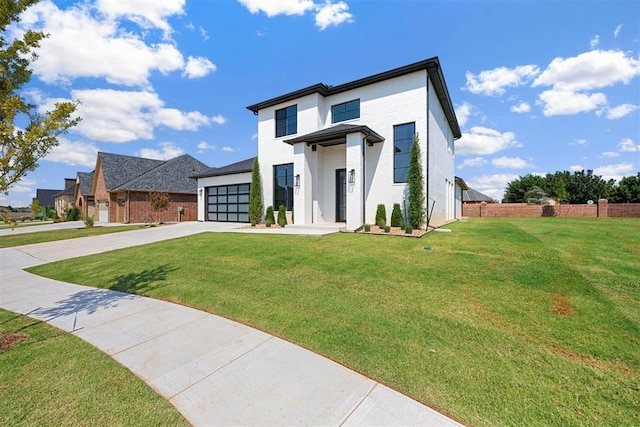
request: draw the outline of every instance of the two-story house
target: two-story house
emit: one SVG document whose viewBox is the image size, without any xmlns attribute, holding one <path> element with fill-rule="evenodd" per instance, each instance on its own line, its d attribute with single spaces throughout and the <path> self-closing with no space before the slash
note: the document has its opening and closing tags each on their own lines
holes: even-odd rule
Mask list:
<svg viewBox="0 0 640 427">
<path fill-rule="evenodd" d="M 460 130 L 438 58 L 436 57 L 337 86 L 317 84 L 246 107 L 258 117 L 258 158 L 262 175 L 263 203 L 276 209 L 281 205 L 294 213 L 294 224 L 344 223 L 347 229 L 354 230 L 366 223 L 374 223 L 377 204 L 385 204 L 389 216 L 394 203 L 407 204 L 409 155 L 414 135 L 418 136 L 421 148 L 426 200 L 425 207 L 431 225 L 437 226 L 455 218 L 454 140 L 461 137 Z M 227 221 L 248 220 L 247 216 L 240 217 L 237 212 L 247 212 L 248 197 L 235 197 L 241 185 L 247 195 L 250 174 L 245 160 L 241 168 L 225 167 L 228 173 L 219 173 L 223 168 L 199 176 L 199 220 Z"/>
</svg>

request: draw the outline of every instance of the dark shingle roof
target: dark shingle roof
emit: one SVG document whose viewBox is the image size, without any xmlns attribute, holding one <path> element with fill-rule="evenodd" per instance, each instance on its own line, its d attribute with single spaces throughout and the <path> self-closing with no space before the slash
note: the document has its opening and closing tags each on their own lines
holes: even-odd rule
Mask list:
<svg viewBox="0 0 640 427">
<path fill-rule="evenodd" d="M 336 126 L 331 127 L 317 131 L 291 139 L 283 141 L 292 145 L 296 143 L 305 142 L 308 144 L 316 144 L 328 146 L 341 143 L 345 143 L 346 134 L 357 132 L 361 132 L 367 135 L 367 140 L 369 143 L 385 141 L 383 140 L 385 139 L 367 126 L 361 125 L 340 124 Z"/>
<path fill-rule="evenodd" d="M 55 207 L 54 196 L 62 190 L 42 189 L 36 189 L 36 197 L 41 207 Z"/>
<path fill-rule="evenodd" d="M 170 193 L 182 193 L 195 194 L 197 191 L 197 181 L 191 177 L 208 169 L 207 166 L 189 155 L 186 154 L 167 161 L 158 161 L 160 164 L 155 167 L 112 189 L 112 190 L 147 191 L 160 191 Z"/>
<path fill-rule="evenodd" d="M 54 197 L 65 195 L 75 195 L 75 183 L 73 183 L 65 188 L 65 189 L 55 194 L 54 193 Z"/>
<path fill-rule="evenodd" d="M 347 83 L 336 86 L 330 86 L 320 83 L 246 107 L 256 114 L 259 110 L 282 103 L 294 100 L 307 95 L 318 93 L 325 97 L 405 75 L 422 70 L 426 70 L 429 76 L 439 100 L 442 105 L 445 115 L 456 139 L 461 138 L 461 132 L 444 78 L 438 56 L 384 72 Z"/>
<path fill-rule="evenodd" d="M 99 152 L 98 157 L 102 168 L 106 189 L 109 191 L 113 190 L 120 186 L 165 163 L 164 161 L 152 159 L 115 154 Z"/>
<path fill-rule="evenodd" d="M 208 168 L 200 173 L 191 177 L 193 178 L 199 178 L 243 173 L 252 171 L 253 164 L 256 157 L 253 157 L 248 159 L 218 168 Z"/>
<path fill-rule="evenodd" d="M 471 188 L 466 189 L 468 190 L 463 190 L 463 202 L 493 202 L 494 200 L 490 197 Z"/>
<path fill-rule="evenodd" d="M 94 176 L 94 171 L 88 173 L 80 172 L 78 174 L 79 186 L 79 190 L 81 194 L 86 195 L 90 195 L 92 191 L 92 188 Z"/>
</svg>

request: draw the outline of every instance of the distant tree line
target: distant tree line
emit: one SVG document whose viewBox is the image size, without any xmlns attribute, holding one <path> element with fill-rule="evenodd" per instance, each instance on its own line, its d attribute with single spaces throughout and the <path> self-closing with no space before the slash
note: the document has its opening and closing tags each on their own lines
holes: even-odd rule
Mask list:
<svg viewBox="0 0 640 427">
<path fill-rule="evenodd" d="M 564 171 L 539 175 L 529 174 L 521 176 L 509 182 L 502 203 L 541 203 L 546 199 L 553 199 L 561 203 L 578 204 L 583 204 L 590 200 L 596 201 L 602 198 L 608 199 L 612 203 L 640 203 L 640 173 L 622 178 L 617 184 L 613 179 L 606 181 L 600 176 L 594 174 L 592 170 L 572 172 Z"/>
</svg>

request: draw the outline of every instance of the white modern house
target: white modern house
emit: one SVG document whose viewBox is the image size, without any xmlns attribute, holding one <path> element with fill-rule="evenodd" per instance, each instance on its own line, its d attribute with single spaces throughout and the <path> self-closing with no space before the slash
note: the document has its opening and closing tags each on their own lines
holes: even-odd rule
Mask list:
<svg viewBox="0 0 640 427">
<path fill-rule="evenodd" d="M 374 223 L 377 204 L 384 204 L 389 217 L 394 203 L 399 203 L 405 209 L 408 195 L 407 173 L 413 136 L 418 135 L 421 147 L 426 202 L 425 206 L 431 227 L 441 225 L 455 218 L 454 140 L 461 137 L 460 130 L 438 58 L 429 59 L 337 86 L 317 84 L 246 107 L 258 116 L 258 157 L 262 178 L 264 207 L 272 205 L 276 211 L 281 204 L 294 213 L 294 224 L 301 225 L 344 222 L 347 229 L 354 230 L 366 223 Z M 199 221 L 247 221 L 248 194 L 252 158 L 220 169 L 215 168 L 198 175 Z"/>
</svg>

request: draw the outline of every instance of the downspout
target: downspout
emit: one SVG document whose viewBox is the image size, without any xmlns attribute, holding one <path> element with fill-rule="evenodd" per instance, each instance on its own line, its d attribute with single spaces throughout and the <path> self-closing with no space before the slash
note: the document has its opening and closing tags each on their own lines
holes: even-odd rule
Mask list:
<svg viewBox="0 0 640 427">
<path fill-rule="evenodd" d="M 364 225 L 366 222 L 366 201 L 365 197 L 366 183 L 366 144 L 367 138 L 371 135 L 369 133 L 363 137 L 362 142 L 362 148 L 361 152 L 362 158 L 362 224 Z"/>
<path fill-rule="evenodd" d="M 426 186 L 425 197 L 426 207 L 428 210 L 429 192 L 429 178 L 430 160 L 429 162 L 430 140 L 430 92 L 429 75 L 427 71 L 426 76 L 427 105 L 427 112 L 426 117 L 427 121 L 426 126 L 426 142 L 425 146 L 426 152 L 426 163 L 425 172 Z M 430 215 L 427 216 L 426 226 L 425 230 L 429 231 L 428 230 L 429 226 Z"/>
<path fill-rule="evenodd" d="M 127 207 L 127 219 L 126 223 L 130 223 L 131 222 L 130 219 L 131 201 L 130 196 L 130 191 L 127 191 L 127 201 L 126 199 Z"/>
</svg>

